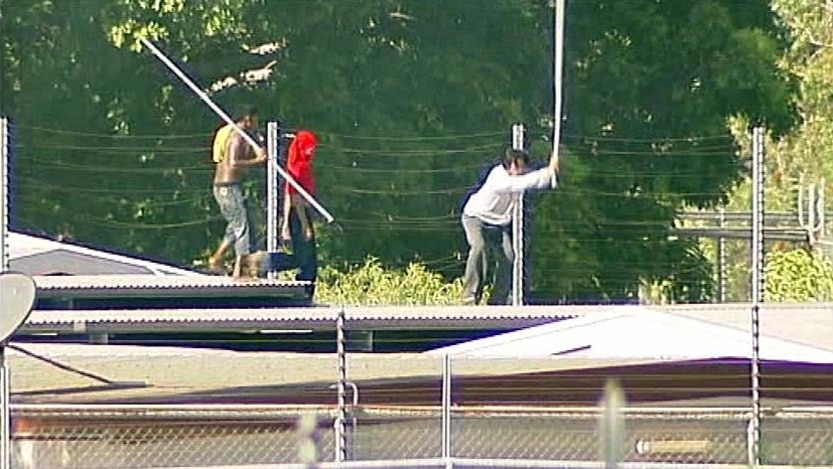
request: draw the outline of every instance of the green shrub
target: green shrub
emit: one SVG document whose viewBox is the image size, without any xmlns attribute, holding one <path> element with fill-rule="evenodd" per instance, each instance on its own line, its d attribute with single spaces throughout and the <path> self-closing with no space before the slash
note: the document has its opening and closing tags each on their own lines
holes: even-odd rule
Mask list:
<svg viewBox="0 0 833 469">
<path fill-rule="evenodd" d="M 765 300 L 770 301 L 828 301 L 833 300 L 833 265 L 821 255 L 811 253 L 803 249 L 796 249 L 788 251 L 775 251 L 767 254 L 765 266 L 766 294 Z"/>
<path fill-rule="evenodd" d="M 385 269 L 376 258 L 368 258 L 363 265 L 349 267 L 345 272 L 329 266 L 320 269 L 318 283 L 316 289 L 316 302 L 334 305 L 438 305 L 461 304 L 463 280 L 459 278 L 449 284 L 441 275 L 430 271 L 421 263 L 412 263 L 403 270 Z"/>
</svg>

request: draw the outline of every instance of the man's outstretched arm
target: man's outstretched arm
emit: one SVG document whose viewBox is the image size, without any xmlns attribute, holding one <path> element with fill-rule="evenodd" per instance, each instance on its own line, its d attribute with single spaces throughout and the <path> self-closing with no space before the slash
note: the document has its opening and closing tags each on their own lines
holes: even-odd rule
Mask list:
<svg viewBox="0 0 833 469">
<path fill-rule="evenodd" d="M 513 176 L 503 173 L 494 173 L 489 177 L 483 187 L 499 193 L 514 192 L 521 192 L 534 189 L 543 189 L 549 187 L 554 187 L 555 181 L 555 171 L 550 165 L 548 167 L 533 171 L 523 175 Z"/>
</svg>

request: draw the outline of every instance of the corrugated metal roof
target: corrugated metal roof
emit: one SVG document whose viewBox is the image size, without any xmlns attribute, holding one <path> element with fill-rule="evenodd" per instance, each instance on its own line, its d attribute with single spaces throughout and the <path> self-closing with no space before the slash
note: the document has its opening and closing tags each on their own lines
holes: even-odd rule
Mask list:
<svg viewBox="0 0 833 469">
<path fill-rule="evenodd" d="M 70 295 L 99 296 L 112 298 L 151 295 L 175 296 L 180 295 L 248 295 L 255 292 L 268 295 L 273 293 L 280 294 L 295 292 L 303 292 L 311 286 L 312 282 L 262 279 L 242 281 L 222 276 L 161 276 L 139 275 L 86 275 L 82 276 L 34 276 L 39 298 L 66 297 Z"/>
<path fill-rule="evenodd" d="M 333 307 L 319 307 L 293 308 L 158 309 L 124 310 L 34 310 L 20 332 L 81 332 L 94 331 L 107 332 L 128 331 L 213 330 L 244 330 L 289 327 L 294 328 L 333 329 L 341 308 Z M 581 314 L 574 308 L 530 306 L 521 308 L 496 307 L 433 306 L 429 307 L 410 306 L 406 307 L 352 307 L 344 308 L 346 319 L 350 326 L 377 329 L 420 329 L 436 327 L 455 328 L 485 328 L 508 329 L 544 323 L 575 316 Z"/>
<path fill-rule="evenodd" d="M 262 279 L 242 281 L 223 276 L 165 276 L 161 277 L 142 275 L 87 275 L 83 276 L 35 276 L 34 280 L 39 290 L 72 290 L 95 289 L 145 289 L 149 288 L 162 289 L 216 287 L 257 288 L 267 286 L 309 286 L 311 282 Z"/>
<path fill-rule="evenodd" d="M 80 331 L 93 330 L 107 332 L 146 330 L 153 331 L 239 330 L 281 328 L 333 329 L 340 307 L 314 306 L 308 307 L 258 308 L 122 309 L 100 310 L 34 310 L 21 332 Z M 622 312 L 634 306 L 608 305 L 588 305 L 572 306 L 352 306 L 344 308 L 346 320 L 351 328 L 382 329 L 420 329 L 443 328 L 476 329 L 515 329 L 565 319 Z M 774 304 L 762 305 L 761 329 L 764 334 L 777 338 L 811 345 L 833 351 L 833 304 Z M 745 304 L 723 305 L 641 306 L 645 310 L 676 315 L 742 330 L 749 330 L 750 305 Z M 282 285 L 298 289 L 297 282 L 263 282 L 248 284 L 232 282 L 228 279 L 214 278 L 212 283 L 243 294 L 251 288 L 278 288 Z M 169 284 L 167 288 L 208 288 L 185 283 Z"/>
</svg>

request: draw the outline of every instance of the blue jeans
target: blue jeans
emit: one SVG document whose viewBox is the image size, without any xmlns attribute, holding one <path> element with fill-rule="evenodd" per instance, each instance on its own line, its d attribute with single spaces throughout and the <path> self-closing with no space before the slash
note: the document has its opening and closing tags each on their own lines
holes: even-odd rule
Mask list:
<svg viewBox="0 0 833 469">
<path fill-rule="evenodd" d="M 247 255 L 252 251 L 251 240 L 251 231 L 247 209 L 246 201 L 241 188 L 239 184 L 230 184 L 226 185 L 213 185 L 213 195 L 227 224 L 223 240 L 234 244 L 235 255 L 238 257 Z"/>
</svg>

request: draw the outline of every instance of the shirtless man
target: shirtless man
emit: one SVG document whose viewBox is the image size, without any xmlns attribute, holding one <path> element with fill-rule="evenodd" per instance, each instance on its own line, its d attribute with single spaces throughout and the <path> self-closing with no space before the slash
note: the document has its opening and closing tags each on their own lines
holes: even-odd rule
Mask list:
<svg viewBox="0 0 833 469">
<path fill-rule="evenodd" d="M 249 263 L 248 258 L 252 250 L 251 241 L 252 236 L 250 223 L 248 219 L 246 201 L 240 183 L 248 168 L 264 164 L 267 159 L 266 151 L 260 147 L 253 151 L 247 140 L 229 125 L 220 129 L 216 134 L 213 158 L 216 164 L 213 186 L 213 195 L 227 224 L 224 236 L 217 250 L 209 259 L 209 268 L 215 272 L 223 271 L 223 260 L 228 250 L 233 246 L 236 255 L 232 276 L 238 279 L 242 277 L 243 263 Z M 258 128 L 259 118 L 257 110 L 248 106 L 237 116 L 236 124 L 246 132 Z"/>
</svg>

